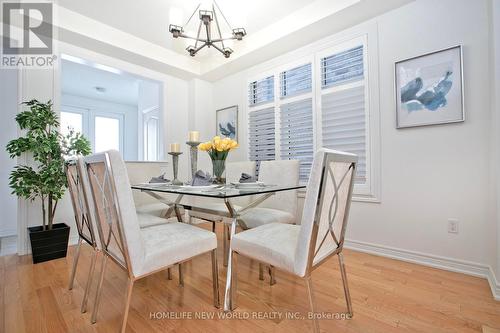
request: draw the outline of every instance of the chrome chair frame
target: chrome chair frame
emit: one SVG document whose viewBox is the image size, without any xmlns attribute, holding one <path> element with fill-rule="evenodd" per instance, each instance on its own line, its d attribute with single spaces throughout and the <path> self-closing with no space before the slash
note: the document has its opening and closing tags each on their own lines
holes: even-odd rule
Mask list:
<svg viewBox="0 0 500 333">
<path fill-rule="evenodd" d="M 68 289 L 72 291 L 74 284 L 75 276 L 80 254 L 82 242 L 84 241 L 92 247 L 94 252 L 91 258 L 91 264 L 89 270 L 83 298 L 81 306 L 81 312 L 86 313 L 88 297 L 92 280 L 94 275 L 97 258 L 100 252 L 95 233 L 95 226 L 92 215 L 90 214 L 89 205 L 85 203 L 86 198 L 84 194 L 85 189 L 82 177 L 78 169 L 76 160 L 69 160 L 65 165 L 65 173 L 67 178 L 68 188 L 73 209 L 76 224 L 79 238 L 73 262 Z"/>
<path fill-rule="evenodd" d="M 188 261 L 197 256 L 195 256 L 145 274 L 135 276 L 132 270 L 131 259 L 128 251 L 128 247 L 124 240 L 123 230 L 123 219 L 116 194 L 117 192 L 110 159 L 108 153 L 102 153 L 80 159 L 78 165 L 82 172 L 88 177 L 91 190 L 91 196 L 95 207 L 96 223 L 100 238 L 102 251 L 104 255 L 102 267 L 99 278 L 94 304 L 93 312 L 91 318 L 92 323 L 96 322 L 97 314 L 101 297 L 104 278 L 108 259 L 110 259 L 128 274 L 128 279 L 125 303 L 125 308 L 122 321 L 121 332 L 125 332 L 131 300 L 132 292 L 135 281 L 164 270 L 169 269 L 175 265 Z M 214 306 L 218 308 L 220 304 L 218 278 L 218 270 L 216 249 L 211 251 Z M 101 183 L 93 166 L 101 163 L 104 167 L 104 173 L 102 183 Z M 181 264 L 179 265 L 179 271 L 181 283 L 183 285 L 182 270 Z M 104 223 L 109 226 L 106 235 L 103 229 Z M 101 198 L 98 198 L 95 193 L 100 193 Z M 103 222 L 102 212 L 105 216 Z M 99 188 L 93 188 L 96 184 Z M 113 228 L 113 224 L 116 224 L 116 228 Z M 113 239 L 115 244 L 112 243 Z"/>
<path fill-rule="evenodd" d="M 352 154 L 343 154 L 339 152 L 331 153 L 326 152 L 323 157 L 321 177 L 318 195 L 315 200 L 316 204 L 311 236 L 309 243 L 307 265 L 305 275 L 301 278 L 305 279 L 310 307 L 312 312 L 316 312 L 316 304 L 311 276 L 313 271 L 319 267 L 324 262 L 335 255 L 338 255 L 339 264 L 343 284 L 344 294 L 348 311 L 348 316 L 351 318 L 353 314 L 352 304 L 344 261 L 342 252 L 344 243 L 347 224 L 352 197 L 357 160 L 357 156 Z M 229 256 L 228 277 L 225 291 L 226 293 L 224 307 L 224 311 L 233 311 L 237 306 L 237 255 L 242 255 L 235 251 L 231 247 Z M 322 215 L 325 196 L 324 193 L 328 176 L 331 176 L 335 188 L 335 192 L 330 203 L 328 219 L 329 221 L 328 232 L 323 236 L 318 246 L 318 239 L 319 227 Z M 341 224 L 340 233 L 336 235 L 333 225 L 338 209 L 339 203 L 337 199 L 338 190 L 342 185 L 349 173 L 351 174 L 348 190 L 343 219 Z M 328 236 L 332 237 L 333 240 L 337 246 L 335 250 L 319 261 L 315 263 L 315 259 Z M 337 184 L 330 164 L 336 162 L 350 163 L 348 169 Z M 313 319 L 313 326 L 314 332 L 319 332 L 319 322 L 315 316 Z M 234 220 L 231 229 L 231 236 L 235 233 L 236 224 Z M 270 266 L 270 273 L 274 274 L 274 267 Z M 245 254 L 245 256 L 255 260 L 259 260 Z M 335 209 L 332 217 L 332 210 L 333 206 Z M 260 267 L 259 275 L 263 274 Z"/>
</svg>

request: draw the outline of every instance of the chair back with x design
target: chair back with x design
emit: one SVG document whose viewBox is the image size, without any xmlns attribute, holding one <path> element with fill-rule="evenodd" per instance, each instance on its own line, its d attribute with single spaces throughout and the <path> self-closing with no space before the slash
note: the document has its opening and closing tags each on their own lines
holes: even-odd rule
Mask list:
<svg viewBox="0 0 500 333">
<path fill-rule="evenodd" d="M 299 238 L 296 250 L 296 258 L 294 270 L 301 276 L 307 275 L 316 267 L 332 255 L 340 253 L 343 248 L 354 182 L 357 159 L 356 155 L 348 153 L 325 149 L 320 149 L 315 155 L 306 195 Z"/>
<path fill-rule="evenodd" d="M 73 159 L 66 162 L 65 169 L 69 192 L 75 218 L 78 233 L 81 238 L 91 246 L 95 248 L 99 246 L 98 241 L 97 229 L 94 223 L 92 214 L 88 211 L 88 206 L 85 202 L 85 178 L 81 176 L 78 170 L 77 163 L 77 159 Z"/>
<path fill-rule="evenodd" d="M 95 209 L 95 217 L 103 252 L 129 273 L 129 276 L 134 276 L 134 271 L 137 273 L 143 260 L 144 254 L 144 247 L 137 218 L 135 206 L 125 164 L 118 151 L 109 151 L 85 157 L 82 162 L 84 170 L 87 175 L 92 198 Z"/>
</svg>

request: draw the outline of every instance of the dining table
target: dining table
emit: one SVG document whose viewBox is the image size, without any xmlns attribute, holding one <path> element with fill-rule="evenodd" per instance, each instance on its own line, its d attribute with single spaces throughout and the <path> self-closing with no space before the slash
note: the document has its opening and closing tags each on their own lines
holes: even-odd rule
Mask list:
<svg viewBox="0 0 500 333">
<path fill-rule="evenodd" d="M 178 221 L 183 223 L 181 208 L 192 211 L 216 215 L 231 219 L 231 223 L 229 231 L 229 240 L 236 232 L 236 227 L 238 223 L 242 223 L 241 216 L 248 210 L 257 206 L 274 195 L 279 192 L 304 189 L 306 185 L 278 185 L 257 183 L 253 186 L 248 184 L 217 184 L 206 186 L 174 185 L 167 183 L 145 183 L 141 184 L 131 185 L 132 189 L 137 190 L 149 195 L 158 201 L 169 207 L 164 216 L 169 217 L 175 214 Z M 211 209 L 209 205 L 197 203 L 192 200 L 183 203 L 183 199 L 189 197 L 200 197 L 216 199 L 223 201 L 225 205 L 226 210 L 215 209 Z M 224 310 L 228 312 L 230 308 L 229 291 L 231 287 L 231 279 L 226 279 Z M 246 196 L 252 196 L 252 200 L 245 206 L 236 206 L 233 202 L 235 198 L 245 197 Z M 229 262 L 227 276 L 231 276 L 231 259 L 232 253 L 229 242 L 229 248 L 224 250 L 226 259 L 223 261 Z M 174 195 L 175 199 L 167 198 L 167 194 Z M 226 242 L 226 236 L 224 236 L 224 242 Z"/>
</svg>

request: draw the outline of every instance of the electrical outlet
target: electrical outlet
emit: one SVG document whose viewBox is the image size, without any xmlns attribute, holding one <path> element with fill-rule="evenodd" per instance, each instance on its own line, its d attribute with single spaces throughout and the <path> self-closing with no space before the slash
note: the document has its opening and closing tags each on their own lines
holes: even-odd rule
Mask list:
<svg viewBox="0 0 500 333">
<path fill-rule="evenodd" d="M 459 233 L 459 220 L 455 218 L 449 218 L 448 221 L 448 233 L 452 233 L 457 234 Z"/>
</svg>

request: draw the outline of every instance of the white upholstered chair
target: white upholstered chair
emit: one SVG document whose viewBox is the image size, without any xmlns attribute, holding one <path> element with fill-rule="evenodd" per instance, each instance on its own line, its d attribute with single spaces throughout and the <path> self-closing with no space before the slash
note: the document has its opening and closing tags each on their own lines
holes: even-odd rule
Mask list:
<svg viewBox="0 0 500 333">
<path fill-rule="evenodd" d="M 238 222 L 242 229 L 246 230 L 270 223 L 277 223 L 296 224 L 297 198 L 297 191 L 285 191 L 277 193 L 256 207 L 246 210 L 240 217 Z M 275 160 L 271 161 L 261 161 L 259 169 L 259 180 L 266 184 L 271 184 L 287 186 L 290 185 L 299 185 L 299 174 L 300 162 L 297 160 Z M 271 286 L 276 283 L 275 275 L 273 266 L 271 264 L 268 268 Z M 259 264 L 259 279 L 264 281 L 264 268 L 262 264 Z"/>
<path fill-rule="evenodd" d="M 214 300 L 214 306 L 219 307 L 218 275 L 216 249 L 217 243 L 215 234 L 188 224 L 175 222 L 161 224 L 141 229 L 139 224 L 128 177 L 124 162 L 117 151 L 110 151 L 82 158 L 78 164 L 82 174 L 87 176 L 89 183 L 90 193 L 85 193 L 87 198 L 91 198 L 94 206 L 95 218 L 104 257 L 101 271 L 91 321 L 95 322 L 97 314 L 107 262 L 109 258 L 128 274 L 128 282 L 125 303 L 125 310 L 121 330 L 125 331 L 134 282 L 139 279 L 168 268 L 175 264 L 190 260 L 196 256 L 207 253 L 211 253 Z"/>
<path fill-rule="evenodd" d="M 99 235 L 95 224 L 93 215 L 89 210 L 93 206 L 85 204 L 84 188 L 88 191 L 89 185 L 86 177 L 82 177 L 78 169 L 76 160 L 69 160 L 65 165 L 65 170 L 70 198 L 72 205 L 76 224 L 79 237 L 70 276 L 68 290 L 73 289 L 82 243 L 84 242 L 91 246 L 93 250 L 92 256 L 81 307 L 81 313 L 86 312 L 88 298 L 92 279 L 94 275 L 96 262 L 100 249 Z M 160 215 L 149 212 L 140 212 L 139 210 L 137 215 L 140 227 L 144 228 L 169 222 L 169 220 L 158 217 Z M 171 279 L 171 273 L 169 268 L 168 274 L 168 278 Z M 182 275 L 180 275 L 180 283 L 183 284 Z"/>
<path fill-rule="evenodd" d="M 341 273 L 349 316 L 353 314 L 342 253 L 352 194 L 357 157 L 356 155 L 321 148 L 315 155 L 306 193 L 304 208 L 300 225 L 277 223 L 271 223 L 238 233 L 232 236 L 230 257 L 231 261 L 228 267 L 229 282 L 226 287 L 226 295 L 225 310 L 235 308 L 236 286 L 236 255 L 242 255 L 273 266 L 305 279 L 309 295 L 309 302 L 314 313 L 315 305 L 311 279 L 311 272 L 332 256 L 338 255 Z M 319 333 L 319 323 L 314 319 L 314 331 Z"/>
<path fill-rule="evenodd" d="M 241 215 L 239 223 L 244 230 L 249 229 L 272 222 L 296 224 L 297 198 L 297 193 L 294 189 L 293 191 L 287 191 L 279 192 L 263 202 L 258 206 L 247 210 Z M 299 185 L 299 168 L 300 164 L 298 160 L 276 160 L 272 161 L 261 161 L 259 171 L 259 181 L 268 184 L 281 185 L 285 186 L 290 185 Z"/>
</svg>

